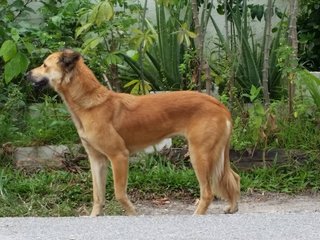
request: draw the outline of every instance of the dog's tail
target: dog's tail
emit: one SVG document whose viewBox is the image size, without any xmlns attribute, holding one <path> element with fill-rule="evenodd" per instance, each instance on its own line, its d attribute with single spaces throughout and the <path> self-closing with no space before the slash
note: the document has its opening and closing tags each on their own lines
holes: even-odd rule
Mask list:
<svg viewBox="0 0 320 240">
<path fill-rule="evenodd" d="M 232 170 L 230 164 L 229 154 L 230 148 L 231 126 L 231 122 L 227 122 L 226 138 L 220 149 L 221 153 L 215 169 L 216 170 L 212 177 L 213 179 L 212 184 L 213 192 L 224 199 L 232 203 L 236 203 L 240 197 L 240 179 L 239 175 Z"/>
</svg>

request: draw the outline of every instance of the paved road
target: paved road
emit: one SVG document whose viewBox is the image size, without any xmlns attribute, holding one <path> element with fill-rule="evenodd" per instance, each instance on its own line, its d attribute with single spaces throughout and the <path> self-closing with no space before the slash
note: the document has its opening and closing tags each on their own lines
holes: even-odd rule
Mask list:
<svg viewBox="0 0 320 240">
<path fill-rule="evenodd" d="M 201 216 L 165 216 L 114 217 L 110 216 L 94 218 L 84 217 L 44 218 L 0 218 L 0 240 L 34 240 L 38 239 L 49 240 L 65 240 L 118 239 L 125 240 L 146 239 L 150 240 L 155 239 L 173 239 L 177 240 L 194 239 L 257 239 L 261 240 L 268 239 L 287 240 L 300 239 L 298 240 L 306 239 L 310 240 L 315 239 L 320 239 L 320 212 L 307 212 L 303 213 L 277 214 L 272 213 L 254 214 L 245 214 L 223 215 L 222 214 Z"/>
</svg>

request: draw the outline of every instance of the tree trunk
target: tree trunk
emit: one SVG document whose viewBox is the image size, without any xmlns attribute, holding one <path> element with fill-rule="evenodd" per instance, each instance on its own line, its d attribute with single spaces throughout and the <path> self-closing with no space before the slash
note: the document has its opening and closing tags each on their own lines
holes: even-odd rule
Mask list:
<svg viewBox="0 0 320 240">
<path fill-rule="evenodd" d="M 195 32 L 197 35 L 197 36 L 194 40 L 197 54 L 198 58 L 198 68 L 196 71 L 196 77 L 195 79 L 197 86 L 198 91 L 201 91 L 201 73 L 202 69 L 201 58 L 201 48 L 202 48 L 201 44 L 202 34 L 201 27 L 199 19 L 199 14 L 197 0 L 192 0 L 192 5 L 193 20 L 195 28 Z"/>
<path fill-rule="evenodd" d="M 291 56 L 291 66 L 292 70 L 290 74 L 289 72 L 288 79 L 288 95 L 289 113 L 291 117 L 293 113 L 293 102 L 295 89 L 295 85 L 294 80 L 296 75 L 294 70 L 297 66 L 297 52 L 298 48 L 297 31 L 297 24 L 296 26 L 297 19 L 298 1 L 296 0 L 290 0 L 290 5 L 289 12 L 290 10 L 289 17 L 290 21 L 289 22 L 289 33 L 288 37 L 289 45 L 293 48 L 293 52 Z"/>
<path fill-rule="evenodd" d="M 145 87 L 145 83 L 144 68 L 143 64 L 145 55 L 145 49 L 143 49 L 143 42 L 142 42 L 139 47 L 139 56 L 140 74 L 142 90 L 142 95 L 144 95 L 146 94 Z M 147 6 L 147 0 L 145 0 L 144 6 L 141 18 L 141 31 L 144 32 L 145 30 L 145 22 Z"/>
<path fill-rule="evenodd" d="M 203 53 L 205 37 L 205 34 L 209 17 L 211 13 L 212 8 L 213 0 L 211 0 L 211 6 L 209 9 L 207 8 L 208 4 L 208 0 L 205 0 L 203 5 L 201 17 L 201 21 L 199 20 L 199 16 L 198 5 L 197 0 L 192 0 L 191 6 L 192 8 L 193 20 L 195 28 L 195 32 L 197 36 L 194 40 L 197 54 L 198 58 L 198 69 L 197 69 L 195 78 L 197 86 L 198 91 L 201 91 L 202 86 L 201 81 L 201 74 L 204 69 L 206 73 L 205 75 L 206 77 L 206 92 L 211 95 L 211 79 L 210 74 L 207 74 L 210 70 L 208 62 L 206 61 L 204 56 Z"/>
<path fill-rule="evenodd" d="M 272 0 L 268 0 L 267 8 L 265 18 L 265 32 L 266 36 L 265 38 L 264 53 L 264 57 L 262 75 L 262 82 L 264 101 L 264 105 L 266 109 L 270 104 L 269 88 L 268 84 L 269 72 L 269 60 L 271 44 L 271 29 L 272 25 L 271 21 L 272 17 Z"/>
</svg>

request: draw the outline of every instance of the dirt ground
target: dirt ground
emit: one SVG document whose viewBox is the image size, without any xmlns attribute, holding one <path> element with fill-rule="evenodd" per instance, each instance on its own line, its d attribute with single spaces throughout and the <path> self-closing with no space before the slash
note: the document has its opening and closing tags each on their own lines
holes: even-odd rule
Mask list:
<svg viewBox="0 0 320 240">
<path fill-rule="evenodd" d="M 250 193 L 242 196 L 239 205 L 239 209 L 238 213 L 242 214 L 249 213 L 282 213 L 305 212 L 320 212 L 320 194 L 313 194 L 293 195 L 269 193 Z M 139 201 L 135 203 L 139 214 L 146 215 L 176 215 L 178 214 L 183 215 L 188 214 L 186 215 L 192 214 L 195 209 L 198 200 L 186 200 L 182 201 L 172 200 L 168 198 L 161 198 L 148 201 Z M 227 202 L 219 200 L 214 200 L 210 206 L 207 214 L 222 214 Z"/>
</svg>

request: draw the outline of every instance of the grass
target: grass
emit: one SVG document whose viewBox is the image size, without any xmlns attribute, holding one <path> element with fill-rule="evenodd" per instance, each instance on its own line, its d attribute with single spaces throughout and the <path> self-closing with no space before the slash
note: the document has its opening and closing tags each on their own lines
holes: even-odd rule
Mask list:
<svg viewBox="0 0 320 240">
<path fill-rule="evenodd" d="M 76 173 L 64 171 L 43 170 L 35 173 L 30 173 L 23 171 L 16 170 L 10 165 L 5 165 L 0 171 L 0 217 L 17 216 L 72 216 L 87 215 L 90 211 L 91 207 L 92 195 L 91 176 L 89 172 L 83 171 Z M 174 165 L 160 157 L 151 155 L 136 163 L 130 165 L 130 171 L 128 188 L 130 197 L 134 201 L 140 199 L 148 199 L 165 196 L 173 198 L 197 198 L 199 193 L 197 181 L 193 170 L 187 167 Z M 281 166 L 274 166 L 267 168 L 258 168 L 244 172 L 240 172 L 241 178 L 241 189 L 244 193 L 250 190 L 289 193 L 299 193 L 308 191 L 319 192 L 320 188 L 320 162 L 318 157 L 314 156 L 311 160 L 301 164 L 292 163 Z M 106 214 L 110 215 L 123 213 L 121 209 L 114 199 L 112 177 L 111 171 L 109 171 L 106 189 L 107 206 L 105 212 Z"/>
<path fill-rule="evenodd" d="M 320 179 L 319 175 L 320 169 L 320 163 L 319 159 L 313 159 L 301 164 L 302 163 L 291 163 L 283 165 L 275 165 L 271 167 L 265 168 L 259 168 L 253 169 L 247 172 L 242 172 L 241 177 L 242 191 L 247 191 L 250 189 L 261 191 L 276 192 L 287 193 L 291 194 L 311 191 L 314 192 L 320 192 Z"/>
</svg>

